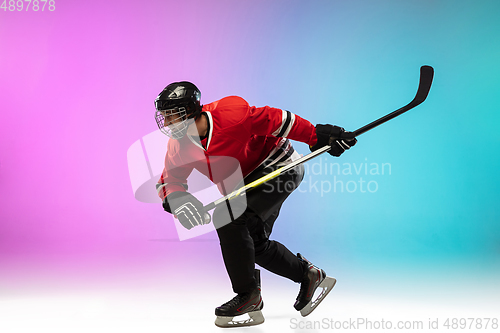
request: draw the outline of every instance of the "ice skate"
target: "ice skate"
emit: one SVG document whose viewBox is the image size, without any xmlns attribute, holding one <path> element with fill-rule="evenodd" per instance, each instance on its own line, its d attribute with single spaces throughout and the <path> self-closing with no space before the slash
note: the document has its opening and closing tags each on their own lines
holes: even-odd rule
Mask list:
<svg viewBox="0 0 500 333">
<path fill-rule="evenodd" d="M 257 288 L 247 293 L 243 293 L 239 294 L 229 301 L 214 310 L 217 317 L 215 321 L 215 325 L 223 328 L 232 327 L 251 326 L 260 324 L 264 322 L 264 318 L 261 311 L 263 307 L 263 303 L 261 295 L 259 270 L 256 270 L 255 275 L 258 284 Z"/>
<path fill-rule="evenodd" d="M 261 311 L 263 307 L 263 303 L 259 289 L 255 289 L 254 291 L 247 293 L 237 295 L 230 301 L 215 309 L 215 313 L 217 317 L 215 321 L 216 326 L 225 328 L 228 327 L 234 327 L 258 325 L 264 322 L 264 318 Z M 243 319 L 239 316 L 245 317 L 244 314 L 248 314 L 248 318 Z"/>
<path fill-rule="evenodd" d="M 303 279 L 301 283 L 300 292 L 293 307 L 304 317 L 310 314 L 321 302 L 328 294 L 334 286 L 336 282 L 336 279 L 326 276 L 326 273 L 321 269 L 315 266 L 299 253 L 296 255 L 305 267 L 305 271 Z M 314 300 L 313 297 L 315 292 L 319 287 L 321 290 L 318 296 Z"/>
</svg>

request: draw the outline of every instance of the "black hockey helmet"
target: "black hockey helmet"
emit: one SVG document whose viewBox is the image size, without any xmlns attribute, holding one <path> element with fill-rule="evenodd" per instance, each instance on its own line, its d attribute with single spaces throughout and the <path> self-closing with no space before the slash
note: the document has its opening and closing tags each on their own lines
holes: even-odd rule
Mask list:
<svg viewBox="0 0 500 333">
<path fill-rule="evenodd" d="M 172 83 L 165 87 L 155 100 L 155 104 L 156 112 L 155 116 L 159 129 L 168 136 L 177 139 L 182 138 L 187 131 L 188 124 L 186 120 L 197 117 L 201 113 L 202 107 L 200 103 L 201 93 L 197 87 L 193 83 L 186 81 Z"/>
<path fill-rule="evenodd" d="M 197 115 L 201 112 L 201 106 L 200 102 L 201 98 L 201 92 L 193 83 L 186 81 L 172 83 L 165 87 L 155 100 L 155 104 L 156 110 L 161 111 L 171 109 L 175 107 L 186 107 L 188 113 L 191 118 Z"/>
</svg>

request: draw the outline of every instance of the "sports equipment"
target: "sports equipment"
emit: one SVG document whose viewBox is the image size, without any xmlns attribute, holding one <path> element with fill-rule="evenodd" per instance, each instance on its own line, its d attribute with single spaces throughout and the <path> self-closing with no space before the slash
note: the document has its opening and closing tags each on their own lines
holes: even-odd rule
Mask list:
<svg viewBox="0 0 500 333">
<path fill-rule="evenodd" d="M 249 292 L 239 294 L 229 301 L 214 310 L 217 317 L 215 321 L 215 325 L 223 328 L 232 327 L 251 326 L 260 324 L 264 322 L 264 318 L 261 311 L 263 307 L 263 303 L 261 295 L 260 278 L 260 271 L 256 268 L 254 274 L 257 281 L 257 288 Z M 248 319 L 239 320 L 238 316 L 248 314 Z"/>
<path fill-rule="evenodd" d="M 202 218 L 203 208 L 203 204 L 195 197 L 191 194 L 187 192 L 178 191 L 172 193 L 166 197 L 163 203 L 164 210 L 175 215 L 179 221 L 185 228 L 190 229 L 197 225 L 201 225 L 205 224 L 206 218 Z"/>
<path fill-rule="evenodd" d="M 303 280 L 302 280 L 299 294 L 296 299 L 294 306 L 295 309 L 300 312 L 303 317 L 307 316 L 316 308 L 332 289 L 336 283 L 336 279 L 326 276 L 326 273 L 321 269 L 315 266 L 298 252 L 297 256 L 305 268 Z M 313 300 L 314 293 L 319 287 L 321 290 L 320 294 Z"/>
<path fill-rule="evenodd" d="M 314 151 L 326 145 L 330 145 L 332 147 L 328 152 L 330 155 L 338 157 L 357 143 L 357 139 L 347 140 L 341 139 L 341 135 L 345 132 L 344 128 L 338 126 L 318 124 L 316 126 L 316 130 L 317 142 L 314 146 L 310 147 L 310 151 Z"/>
<path fill-rule="evenodd" d="M 201 113 L 201 104 L 200 106 L 201 93 L 197 87 L 192 83 L 185 81 L 170 83 L 158 96 L 155 100 L 155 106 L 156 110 L 155 117 L 158 126 L 161 132 L 174 139 L 181 139 L 187 132 L 189 123 L 186 120 L 194 118 Z"/>
<path fill-rule="evenodd" d="M 353 132 L 347 132 L 341 137 L 348 139 L 356 137 L 386 122 L 400 115 L 424 102 L 427 97 L 431 87 L 433 79 L 434 73 L 434 69 L 430 66 L 422 66 L 420 69 L 420 77 L 419 86 L 416 95 L 412 101 L 408 104 L 399 109 L 368 124 L 358 129 Z"/>
<path fill-rule="evenodd" d="M 392 119 L 421 104 L 427 97 L 432 83 L 434 72 L 433 68 L 430 66 L 422 66 L 420 69 L 420 80 L 418 89 L 415 97 L 410 103 L 399 109 L 364 126 L 353 132 L 343 132 L 340 137 L 347 140 L 352 140 L 356 137 Z M 209 204 L 204 207 L 205 212 L 207 212 L 219 205 L 238 196 L 243 195 L 248 191 L 263 184 L 269 180 L 279 176 L 281 174 L 303 163 L 308 161 L 325 152 L 330 150 L 332 146 L 326 145 L 311 153 L 268 174 L 263 177 L 256 180 Z M 209 219 L 209 214 L 205 214 L 206 219 Z"/>
</svg>

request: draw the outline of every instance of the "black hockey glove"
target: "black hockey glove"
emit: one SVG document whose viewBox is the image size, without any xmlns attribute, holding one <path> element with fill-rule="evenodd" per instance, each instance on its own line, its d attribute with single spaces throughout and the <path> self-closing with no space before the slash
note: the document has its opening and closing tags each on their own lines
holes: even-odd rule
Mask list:
<svg viewBox="0 0 500 333">
<path fill-rule="evenodd" d="M 352 140 L 341 139 L 342 133 L 345 132 L 344 128 L 328 124 L 324 125 L 319 123 L 316 127 L 317 142 L 314 146 L 310 147 L 310 151 L 314 151 L 326 145 L 331 145 L 332 148 L 327 152 L 331 155 L 339 157 L 343 152 L 349 149 L 357 143 L 356 137 Z"/>
<path fill-rule="evenodd" d="M 163 206 L 164 210 L 175 215 L 179 221 L 185 228 L 190 229 L 196 226 L 205 224 L 203 205 L 198 199 L 191 194 L 187 192 L 178 191 L 170 194 L 164 199 Z"/>
</svg>

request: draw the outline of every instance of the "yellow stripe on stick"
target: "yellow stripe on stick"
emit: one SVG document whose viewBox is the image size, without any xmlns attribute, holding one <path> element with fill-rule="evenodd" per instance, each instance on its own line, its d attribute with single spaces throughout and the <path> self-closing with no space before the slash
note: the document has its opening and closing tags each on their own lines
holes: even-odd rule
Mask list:
<svg viewBox="0 0 500 333">
<path fill-rule="evenodd" d="M 231 200 L 232 199 L 241 195 L 249 189 L 257 187 L 271 179 L 272 179 L 280 175 L 281 170 L 283 167 L 280 168 L 272 172 L 267 175 L 260 178 L 250 183 L 234 192 L 227 199 Z"/>
</svg>

